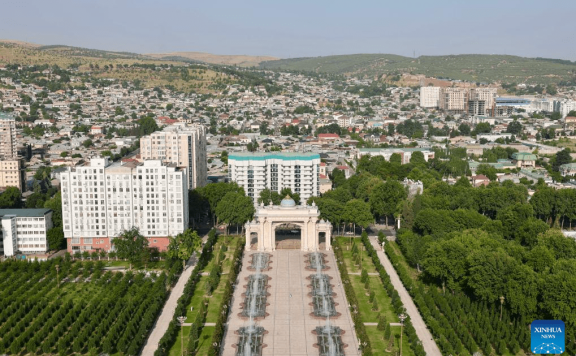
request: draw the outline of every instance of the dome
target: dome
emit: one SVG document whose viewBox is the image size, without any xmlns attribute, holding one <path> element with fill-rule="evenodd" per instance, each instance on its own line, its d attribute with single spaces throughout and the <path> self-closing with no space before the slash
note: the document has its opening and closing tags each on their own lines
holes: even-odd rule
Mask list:
<svg viewBox="0 0 576 356">
<path fill-rule="evenodd" d="M 295 201 L 288 195 L 281 201 L 280 207 L 295 207 L 296 205 Z"/>
</svg>

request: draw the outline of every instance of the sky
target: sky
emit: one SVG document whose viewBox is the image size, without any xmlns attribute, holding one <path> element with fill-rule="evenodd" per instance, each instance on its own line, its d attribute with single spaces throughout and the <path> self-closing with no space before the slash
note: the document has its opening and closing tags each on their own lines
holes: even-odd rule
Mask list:
<svg viewBox="0 0 576 356">
<path fill-rule="evenodd" d="M 354 1 L 296 0 L 287 1 L 269 0 L 39 0 L 4 0 L 0 6 L 0 38 L 25 41 L 46 45 L 61 44 L 96 49 L 142 53 L 161 53 L 179 51 L 189 51 L 225 54 L 267 55 L 283 58 L 308 57 L 342 54 L 367 53 L 389 53 L 408 56 L 460 54 L 470 53 L 487 54 L 503 54 L 576 60 L 576 0 L 485 0 L 479 1 L 457 0 L 358 0 Z"/>
</svg>

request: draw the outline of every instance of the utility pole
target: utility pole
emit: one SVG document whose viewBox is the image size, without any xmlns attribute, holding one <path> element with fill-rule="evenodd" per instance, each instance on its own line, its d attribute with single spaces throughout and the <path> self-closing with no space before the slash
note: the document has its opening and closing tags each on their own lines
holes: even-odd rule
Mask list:
<svg viewBox="0 0 576 356">
<path fill-rule="evenodd" d="M 401 329 L 400 352 L 400 356 L 402 356 L 402 336 L 403 332 L 404 320 L 408 317 L 403 313 L 399 315 L 399 317 L 401 324 Z"/>
<path fill-rule="evenodd" d="M 57 284 L 59 290 L 59 271 L 60 267 L 59 265 L 55 265 L 55 268 L 57 272 Z"/>
<path fill-rule="evenodd" d="M 500 300 L 501 306 L 500 310 L 501 308 L 500 313 L 500 322 L 502 319 L 502 311 L 503 305 L 505 298 L 504 296 L 500 296 L 499 298 Z"/>
<path fill-rule="evenodd" d="M 181 316 L 176 319 L 179 321 L 181 328 L 181 354 L 182 356 L 184 355 L 183 342 L 183 331 L 184 321 L 188 318 L 184 316 Z"/>
</svg>

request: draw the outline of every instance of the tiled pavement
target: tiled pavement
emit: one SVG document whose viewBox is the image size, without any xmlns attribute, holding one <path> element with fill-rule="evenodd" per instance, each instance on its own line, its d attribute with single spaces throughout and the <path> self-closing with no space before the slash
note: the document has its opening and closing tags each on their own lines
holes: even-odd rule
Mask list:
<svg viewBox="0 0 576 356">
<path fill-rule="evenodd" d="M 325 325 L 325 320 L 321 319 L 317 320 L 310 316 L 313 310 L 311 305 L 312 299 L 308 294 L 310 290 L 307 285 L 311 282 L 305 278 L 314 273 L 305 269 L 306 265 L 305 252 L 297 250 L 278 250 L 271 253 L 272 269 L 263 273 L 271 277 L 268 290 L 270 294 L 266 310 L 269 315 L 257 323 L 267 331 L 264 337 L 264 343 L 263 356 L 318 355 L 318 349 L 313 346 L 316 342 L 316 336 L 311 332 L 318 326 Z M 348 345 L 345 349 L 345 355 L 350 356 L 359 356 L 357 340 L 338 271 L 336 267 L 334 255 L 331 251 L 321 251 L 327 255 L 326 260 L 330 269 L 322 272 L 332 277 L 331 282 L 336 295 L 334 299 L 337 304 L 336 309 L 341 315 L 335 319 L 331 319 L 331 324 L 339 327 L 346 332 L 342 336 L 342 342 Z M 234 293 L 231 313 L 228 322 L 228 326 L 222 356 L 234 356 L 236 350 L 233 346 L 238 340 L 238 336 L 233 332 L 244 326 L 248 323 L 237 316 L 241 311 L 240 306 L 243 301 L 241 294 L 245 291 L 244 287 L 247 283 L 245 279 L 252 272 L 247 269 L 254 251 L 245 252 L 242 271 L 239 276 L 239 282 Z"/>
</svg>

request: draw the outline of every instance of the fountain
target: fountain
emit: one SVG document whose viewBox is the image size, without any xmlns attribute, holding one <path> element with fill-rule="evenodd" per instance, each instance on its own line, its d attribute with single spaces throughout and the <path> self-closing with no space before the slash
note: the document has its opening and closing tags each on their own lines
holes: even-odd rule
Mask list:
<svg viewBox="0 0 576 356">
<path fill-rule="evenodd" d="M 311 276 L 310 275 L 312 290 L 312 303 L 314 310 L 313 314 L 315 317 L 326 318 L 339 316 L 335 309 L 336 304 L 335 303 L 332 296 L 333 294 L 331 286 L 329 282 L 329 276 L 320 272 L 326 267 L 323 261 L 323 256 L 317 252 L 309 254 L 309 268 L 316 268 L 316 274 Z"/>
<path fill-rule="evenodd" d="M 237 333 L 239 334 L 239 340 L 237 345 L 236 356 L 258 356 L 262 354 L 263 338 L 265 331 L 263 327 L 257 326 L 252 324 L 248 326 L 240 328 Z"/>
<path fill-rule="evenodd" d="M 344 356 L 344 348 L 345 346 L 341 340 L 341 336 L 343 333 L 339 327 L 331 326 L 328 319 L 325 326 L 320 326 L 316 327 L 315 332 L 317 336 L 317 345 L 319 348 L 319 356 Z"/>
</svg>

